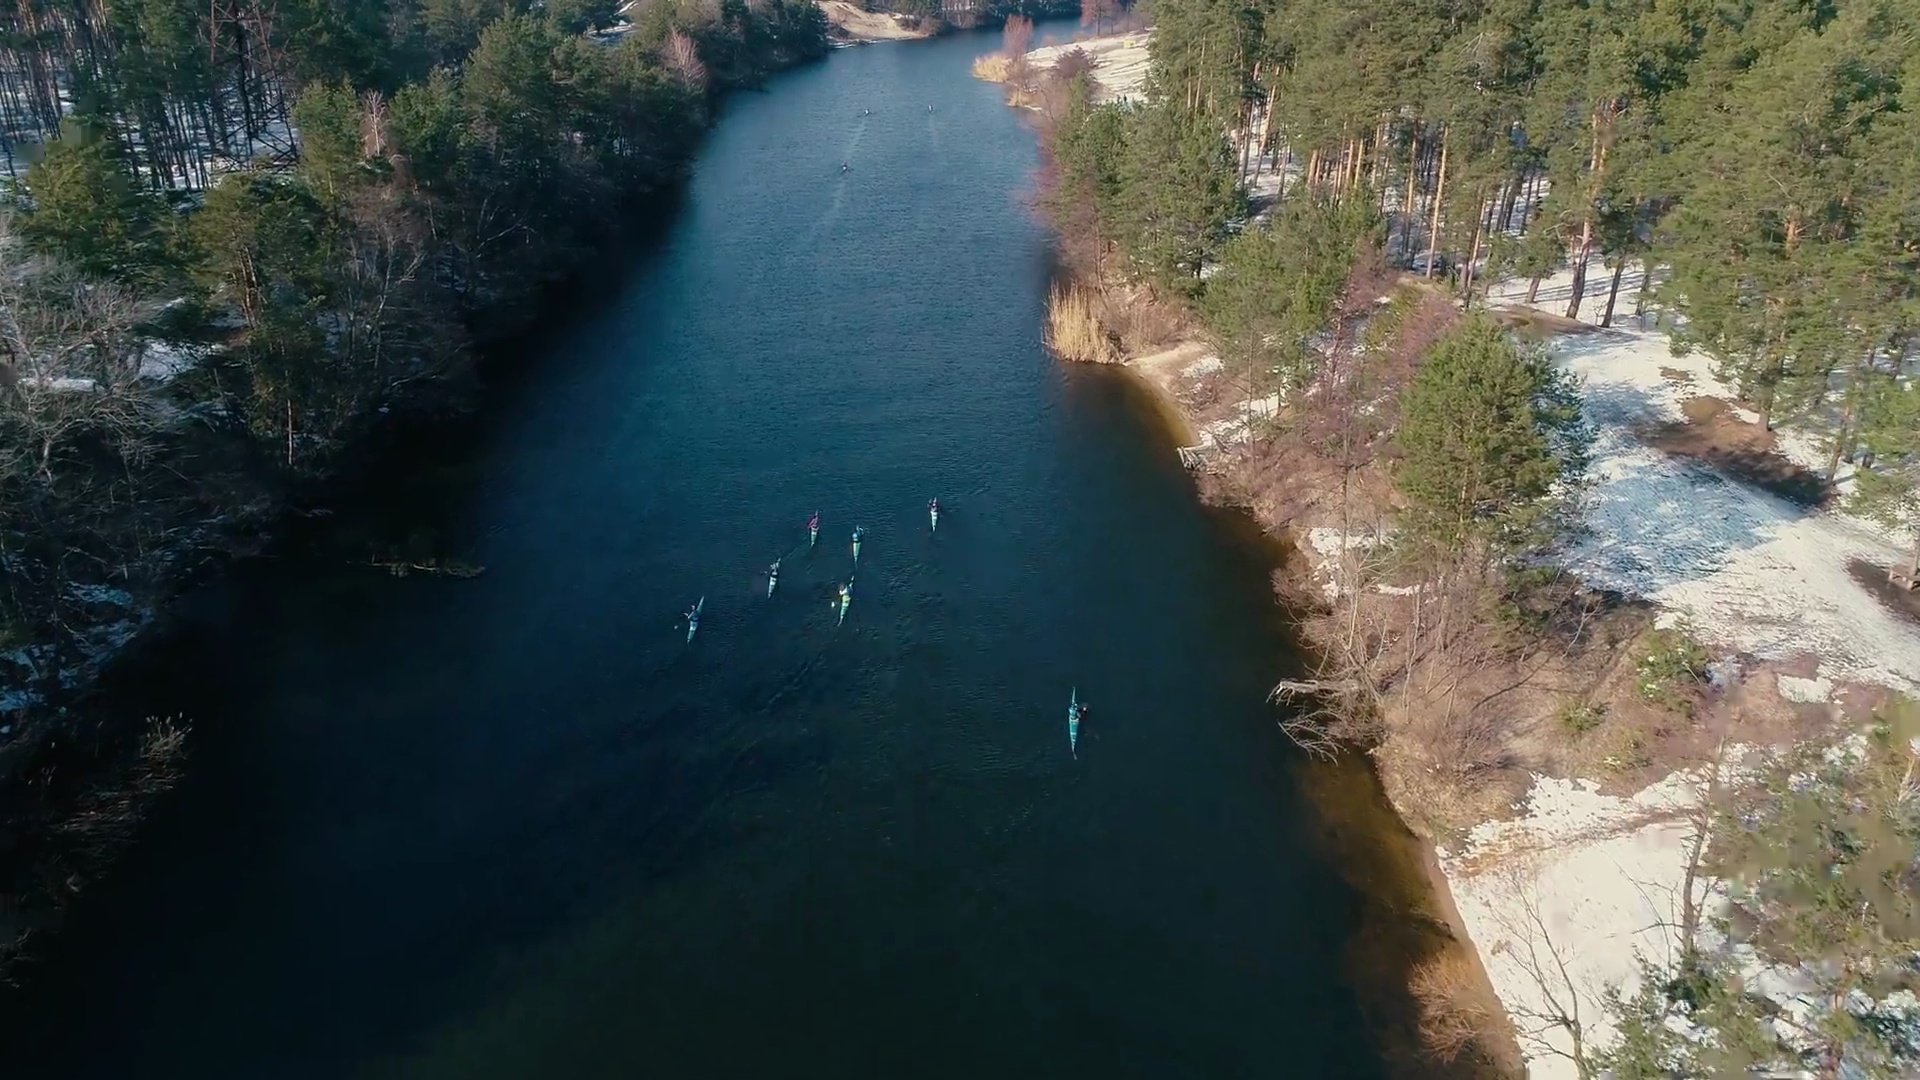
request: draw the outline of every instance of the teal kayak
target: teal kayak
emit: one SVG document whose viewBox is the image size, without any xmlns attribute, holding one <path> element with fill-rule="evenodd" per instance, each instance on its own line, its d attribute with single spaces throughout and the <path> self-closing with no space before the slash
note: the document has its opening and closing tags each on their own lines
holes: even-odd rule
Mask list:
<svg viewBox="0 0 1920 1080">
<path fill-rule="evenodd" d="M 698 628 L 700 616 L 704 605 L 704 595 L 686 615 L 688 626 L 686 640 L 689 644 L 693 639 Z"/>
<path fill-rule="evenodd" d="M 1077 741 L 1081 719 L 1086 706 L 1077 701 L 1077 686 L 1071 693 L 1068 715 L 1068 726 L 1070 746 L 1070 753 L 1077 759 Z"/>
</svg>

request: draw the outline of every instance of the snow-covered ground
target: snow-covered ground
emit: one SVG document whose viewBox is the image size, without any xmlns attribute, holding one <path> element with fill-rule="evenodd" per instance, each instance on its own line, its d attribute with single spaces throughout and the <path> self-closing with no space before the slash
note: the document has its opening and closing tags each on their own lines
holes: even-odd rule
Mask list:
<svg viewBox="0 0 1920 1080">
<path fill-rule="evenodd" d="M 1081 49 L 1094 59 L 1093 77 L 1099 89 L 1101 100 L 1137 101 L 1143 99 L 1149 68 L 1148 44 L 1152 33 L 1145 31 L 1095 37 L 1034 49 L 1027 54 L 1028 65 L 1037 70 L 1050 69 L 1066 51 Z"/>
<path fill-rule="evenodd" d="M 1813 678 L 1781 677 L 1780 693 L 1797 702 L 1826 702 L 1840 682 L 1857 681 L 1911 692 L 1920 686 L 1920 628 L 1890 612 L 1848 573 L 1850 560 L 1893 563 L 1904 554 L 1883 530 L 1837 511 L 1808 509 L 1698 462 L 1665 453 L 1641 437 L 1650 427 L 1685 421 L 1682 403 L 1691 396 L 1735 397 L 1700 356 L 1674 356 L 1665 336 L 1628 315 L 1638 283 L 1630 273 L 1612 329 L 1560 336 L 1548 346 L 1558 363 L 1584 380 L 1586 407 L 1597 432 L 1588 535 L 1569 554 L 1570 564 L 1587 580 L 1652 600 L 1712 647 L 1781 661 L 1816 653 L 1821 663 Z M 1695 777 L 1674 775 L 1627 799 L 1601 795 L 1591 783 L 1537 777 L 1516 819 L 1481 825 L 1459 851 L 1440 853 L 1451 893 L 1489 976 L 1518 1029 L 1532 1078 L 1576 1077 L 1565 1032 L 1544 1018 L 1576 1011 L 1590 1047 L 1608 1042 L 1604 992 L 1633 981 L 1640 956 L 1661 964 L 1671 955 L 1692 833 L 1685 816 L 1698 798 Z M 1824 453 L 1815 434 L 1782 432 L 1781 451 L 1798 464 L 1824 470 Z M 1604 310 L 1610 273 L 1596 263 L 1590 270 L 1582 320 L 1595 325 Z M 1544 280 L 1534 306 L 1559 316 L 1571 294 L 1571 274 Z M 1525 282 L 1497 285 L 1492 303 L 1521 306 Z"/>
<path fill-rule="evenodd" d="M 837 27 L 849 42 L 874 42 L 923 38 L 930 36 L 932 31 L 926 27 L 907 27 L 902 16 L 893 13 L 867 11 L 845 0 L 817 0 L 832 27 Z"/>
<path fill-rule="evenodd" d="M 1584 381 L 1588 414 L 1597 432 L 1589 521 L 1591 533 L 1570 555 L 1570 564 L 1588 581 L 1649 599 L 1678 615 L 1707 644 L 1779 661 L 1817 653 L 1822 677 L 1880 685 L 1911 692 L 1920 687 L 1920 628 L 1891 611 L 1849 575 L 1849 563 L 1856 559 L 1883 566 L 1899 563 L 1905 554 L 1883 530 L 1842 512 L 1808 509 L 1697 462 L 1676 457 L 1647 444 L 1639 434 L 1651 426 L 1683 421 L 1682 401 L 1704 394 L 1732 402 L 1733 391 L 1715 378 L 1703 356 L 1674 356 L 1663 333 L 1638 327 L 1630 317 L 1612 330 L 1563 336 L 1549 346 L 1559 363 Z M 1802 433 L 1781 439 L 1785 456 L 1825 471 L 1818 438 Z M 1562 308 L 1571 286 L 1570 274 L 1544 282 L 1536 303 L 1544 310 Z M 1588 319 L 1604 307 L 1607 275 L 1597 264 L 1589 276 Z M 1525 286 L 1514 292 L 1495 291 L 1494 302 L 1519 300 Z"/>
<path fill-rule="evenodd" d="M 1660 965 L 1672 960 L 1677 950 L 1685 867 L 1692 851 L 1694 830 L 1687 813 L 1698 803 L 1697 777 L 1677 774 L 1627 799 L 1602 795 L 1588 782 L 1536 777 L 1521 818 L 1479 825 L 1459 851 L 1441 850 L 1440 859 L 1456 906 L 1495 990 L 1510 1014 L 1533 1080 L 1577 1080 L 1570 1035 L 1554 1018 L 1566 1015 L 1579 1021 L 1587 1046 L 1605 1046 L 1613 1036 L 1604 1005 L 1607 988 L 1632 984 L 1641 957 Z M 1706 882 L 1697 882 L 1695 902 L 1706 898 Z"/>
</svg>

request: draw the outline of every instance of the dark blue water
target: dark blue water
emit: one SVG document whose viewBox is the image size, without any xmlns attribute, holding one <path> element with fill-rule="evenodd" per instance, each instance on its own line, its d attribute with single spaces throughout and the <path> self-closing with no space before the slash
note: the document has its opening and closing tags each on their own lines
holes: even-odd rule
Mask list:
<svg viewBox="0 0 1920 1080">
<path fill-rule="evenodd" d="M 1114 372 L 1062 369 L 1040 347 L 1050 241 L 1028 209 L 1035 143 L 992 88 L 966 75 L 980 38 L 850 50 L 730 102 L 665 239 L 635 254 L 605 300 L 560 318 L 504 386 L 465 469 L 411 478 L 479 579 L 394 578 L 317 555 L 242 573 L 174 644 L 170 669 L 133 708 L 183 708 L 197 726 L 193 769 L 121 870 L 87 901 L 6 1019 L 9 1069 L 65 1077 L 1376 1076 L 1382 1067 L 1350 982 L 1359 898 L 1336 871 L 1263 691 L 1293 663 L 1266 584 L 1268 554 L 1228 517 L 1201 511 L 1144 397 Z M 855 523 L 868 527 L 850 618 L 837 629 L 830 609 Z M 1069 755 L 1063 713 L 1072 686 L 1092 703 L 1077 760 Z M 704 594 L 707 614 L 690 648 L 675 615 Z M 819 550 L 806 550 L 804 520 L 817 507 L 826 521 Z M 760 570 L 777 556 L 787 568 L 770 602 Z M 932 536 L 923 507 L 936 494 L 947 511 Z"/>
</svg>

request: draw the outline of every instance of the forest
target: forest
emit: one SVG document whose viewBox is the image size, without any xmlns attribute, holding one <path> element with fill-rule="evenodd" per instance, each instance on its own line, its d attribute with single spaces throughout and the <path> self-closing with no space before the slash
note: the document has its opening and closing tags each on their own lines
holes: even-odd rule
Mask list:
<svg viewBox="0 0 1920 1080">
<path fill-rule="evenodd" d="M 1733 387 L 1762 430 L 1800 424 L 1823 440 L 1826 491 L 1850 511 L 1906 533 L 1910 558 L 1885 572 L 1909 588 L 1920 556 L 1920 389 L 1910 377 L 1920 316 L 1920 6 L 1907 1 L 1573 0 L 1319 4 L 1158 0 L 1144 91 L 1101 102 L 1092 53 L 1071 51 L 1014 93 L 1037 112 L 1047 161 L 1042 194 L 1076 283 L 1056 293 L 1049 341 L 1070 359 L 1141 358 L 1196 333 L 1219 359 L 1198 408 L 1245 427 L 1245 443 L 1203 466 L 1202 488 L 1280 528 L 1331 535 L 1327 593 L 1280 584 L 1324 658 L 1314 678 L 1282 683 L 1289 734 L 1314 754 L 1368 751 L 1408 820 L 1443 842 L 1503 813 L 1528 762 L 1579 762 L 1617 783 L 1641 785 L 1685 767 L 1711 779 L 1694 816 L 1677 956 L 1659 957 L 1605 1011 L 1617 1040 L 1594 1042 L 1564 970 L 1538 957 L 1533 972 L 1551 1009 L 1492 1020 L 1499 1006 L 1433 999 L 1425 1033 L 1440 1057 L 1474 1052 L 1492 1027 L 1587 1077 L 1906 1076 L 1920 1059 L 1912 958 L 1920 940 L 1915 711 L 1896 696 L 1858 731 L 1803 731 L 1730 765 L 1742 706 L 1715 692 L 1706 648 L 1567 573 L 1554 555 L 1578 539 L 1593 434 L 1574 384 L 1544 356 L 1541 338 L 1646 318 Z M 1488 294 L 1503 282 L 1534 304 L 1543 279 L 1573 277 L 1561 318 L 1493 310 Z M 1719 881 L 1718 908 L 1696 900 L 1694 882 Z M 1017 69 L 1028 31 L 1017 27 L 1005 56 Z"/>
<path fill-rule="evenodd" d="M 1269 182 L 1275 197 L 1369 206 L 1392 230 L 1382 241 L 1386 257 L 1446 280 L 1470 307 L 1502 276 L 1538 281 L 1565 266 L 1576 276 L 1566 316 L 1579 314 L 1587 269 L 1597 261 L 1612 273 L 1602 324 L 1612 323 L 1624 270 L 1642 265 L 1683 345 L 1708 355 L 1768 425 L 1837 404 L 1831 468 L 1865 450 L 1884 463 L 1861 488 L 1862 509 L 1900 515 L 1912 506 L 1915 404 L 1896 363 L 1912 351 L 1920 286 L 1920 194 L 1911 164 L 1920 150 L 1920 114 L 1903 106 L 1916 61 L 1913 4 L 1508 3 L 1321 6 L 1164 2 L 1156 4 L 1152 103 L 1135 107 L 1068 105 L 1057 138 L 1060 181 L 1162 288 L 1199 296 L 1202 265 L 1251 256 L 1266 234 L 1234 239 L 1240 186 Z"/>
<path fill-rule="evenodd" d="M 97 670 L 201 568 L 255 549 L 280 515 L 343 471 L 366 467 L 382 435 L 416 418 L 456 416 L 474 403 L 478 349 L 528 324 L 538 300 L 626 226 L 664 208 L 722 92 L 827 51 L 824 18 L 810 0 L 651 0 L 616 11 L 614 0 L 27 0 L 0 13 L 0 133 L 10 173 L 0 227 L 0 627 L 0 776 L 7 836 L 0 961 L 22 908 L 69 887 L 92 849 L 110 847 L 181 742 L 168 724 L 96 751 L 128 769 L 125 792 L 101 792 L 69 756 L 56 771 L 48 760 Z"/>
</svg>

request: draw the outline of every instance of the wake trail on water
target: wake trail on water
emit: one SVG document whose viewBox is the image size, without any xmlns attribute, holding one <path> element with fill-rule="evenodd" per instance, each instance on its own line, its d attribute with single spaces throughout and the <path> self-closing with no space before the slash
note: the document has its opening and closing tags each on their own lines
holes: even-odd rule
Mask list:
<svg viewBox="0 0 1920 1080">
<path fill-rule="evenodd" d="M 831 197 L 822 215 L 808 230 L 800 244 L 795 246 L 792 255 L 796 257 L 816 244 L 820 237 L 837 219 L 845 203 L 851 175 L 849 171 L 841 171 L 837 182 L 833 185 Z M 863 117 L 853 128 L 851 135 L 843 147 L 843 162 L 850 163 L 862 141 L 867 127 L 867 119 Z"/>
</svg>

